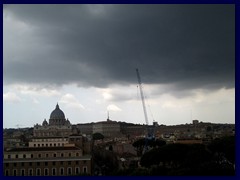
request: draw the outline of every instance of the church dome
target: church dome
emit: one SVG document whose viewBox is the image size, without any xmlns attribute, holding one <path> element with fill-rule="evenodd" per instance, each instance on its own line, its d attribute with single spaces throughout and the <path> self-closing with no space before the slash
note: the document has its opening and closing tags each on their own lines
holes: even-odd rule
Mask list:
<svg viewBox="0 0 240 180">
<path fill-rule="evenodd" d="M 58 104 L 57 103 L 55 110 L 54 109 L 50 115 L 50 119 L 65 119 L 65 117 L 64 112 L 60 109 Z"/>
</svg>

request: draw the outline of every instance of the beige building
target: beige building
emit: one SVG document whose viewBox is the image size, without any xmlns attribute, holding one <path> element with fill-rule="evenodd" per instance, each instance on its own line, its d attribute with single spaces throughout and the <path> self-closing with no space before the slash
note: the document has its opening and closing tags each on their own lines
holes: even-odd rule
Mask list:
<svg viewBox="0 0 240 180">
<path fill-rule="evenodd" d="M 93 125 L 93 133 L 100 133 L 102 134 L 106 137 L 118 137 L 122 135 L 120 131 L 120 124 L 115 121 L 110 121 L 112 120 L 107 119 L 107 121 L 98 122 L 94 124 Z"/>
<path fill-rule="evenodd" d="M 32 138 L 29 143 L 29 147 L 58 147 L 63 146 L 67 144 L 68 144 L 68 137 L 34 137 L 36 138 Z"/>
<path fill-rule="evenodd" d="M 81 134 L 92 135 L 93 133 L 93 123 L 89 123 L 85 124 L 77 124 L 77 128 L 80 132 Z"/>
<path fill-rule="evenodd" d="M 74 146 L 70 147 L 47 147 L 49 148 L 44 147 L 22 148 L 17 148 L 9 150 L 4 153 L 4 175 L 7 176 L 68 176 L 86 174 L 91 174 L 92 169 L 92 159 L 90 155 L 83 155 L 82 149 L 81 149 Z"/>
</svg>

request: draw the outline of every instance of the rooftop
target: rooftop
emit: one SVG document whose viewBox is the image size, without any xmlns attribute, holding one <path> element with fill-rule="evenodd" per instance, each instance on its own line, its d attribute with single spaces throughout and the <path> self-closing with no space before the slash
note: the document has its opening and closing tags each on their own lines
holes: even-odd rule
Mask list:
<svg viewBox="0 0 240 180">
<path fill-rule="evenodd" d="M 72 147 L 33 147 L 19 148 L 15 148 L 7 150 L 5 151 L 8 152 L 12 152 L 27 151 L 57 151 L 72 150 L 79 150 L 81 149 L 74 146 L 70 146 Z"/>
</svg>

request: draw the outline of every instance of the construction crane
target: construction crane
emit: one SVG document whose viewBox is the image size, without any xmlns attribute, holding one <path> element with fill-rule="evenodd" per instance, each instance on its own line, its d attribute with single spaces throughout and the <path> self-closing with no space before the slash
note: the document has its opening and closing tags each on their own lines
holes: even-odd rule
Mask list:
<svg viewBox="0 0 240 180">
<path fill-rule="evenodd" d="M 147 128 L 147 137 L 145 139 L 145 144 L 144 148 L 143 153 L 144 154 L 148 148 L 148 142 L 149 140 L 153 140 L 154 138 L 154 133 L 155 125 L 154 123 L 153 129 L 151 129 L 148 122 L 148 118 L 146 108 L 144 96 L 143 91 L 142 83 L 141 78 L 139 72 L 139 71 L 137 68 L 136 70 L 139 86 L 140 92 L 142 103 L 144 114 L 145 119 Z"/>
<path fill-rule="evenodd" d="M 144 114 L 145 120 L 148 127 L 148 118 L 146 109 L 144 97 L 143 93 L 142 84 L 140 76 L 138 69 L 136 69 L 137 76 L 139 85 L 140 92 L 142 103 Z"/>
</svg>

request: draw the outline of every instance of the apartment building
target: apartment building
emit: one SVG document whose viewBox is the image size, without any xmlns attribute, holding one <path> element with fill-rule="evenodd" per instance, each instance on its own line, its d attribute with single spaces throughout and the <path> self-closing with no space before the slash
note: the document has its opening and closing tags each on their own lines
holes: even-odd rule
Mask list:
<svg viewBox="0 0 240 180">
<path fill-rule="evenodd" d="M 91 155 L 88 154 L 84 155 L 82 149 L 75 146 L 68 147 L 41 147 L 17 148 L 8 150 L 4 152 L 4 175 L 7 176 L 71 176 L 85 174 L 92 174 L 92 160 Z"/>
</svg>

